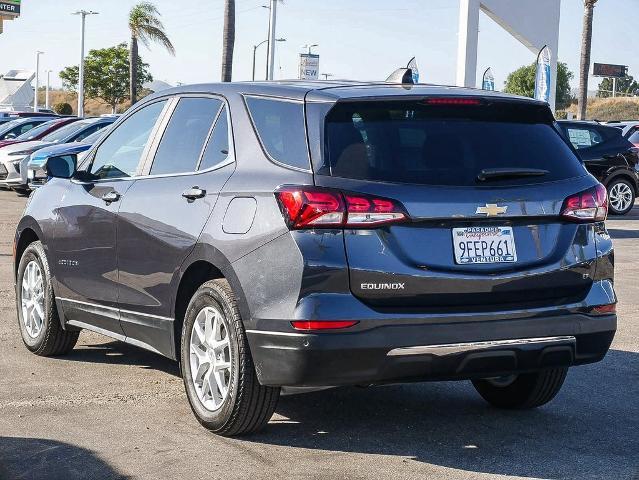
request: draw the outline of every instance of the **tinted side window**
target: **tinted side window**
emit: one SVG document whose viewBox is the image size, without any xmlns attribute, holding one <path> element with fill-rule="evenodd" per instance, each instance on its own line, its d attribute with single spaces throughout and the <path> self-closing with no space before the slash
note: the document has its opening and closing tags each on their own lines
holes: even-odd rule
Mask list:
<svg viewBox="0 0 639 480">
<path fill-rule="evenodd" d="M 637 146 L 639 146 L 639 127 L 636 127 L 630 134 L 627 138 L 629 141 Z"/>
<path fill-rule="evenodd" d="M 150 104 L 137 111 L 118 126 L 98 148 L 95 154 L 91 168 L 91 172 L 99 178 L 120 178 L 134 175 L 151 133 L 166 103 L 166 100 Z"/>
<path fill-rule="evenodd" d="M 567 127 L 567 133 L 570 141 L 576 149 L 580 149 L 589 148 L 603 142 L 603 138 L 599 132 L 594 129 L 583 128 Z"/>
<path fill-rule="evenodd" d="M 102 123 L 95 125 L 85 129 L 76 135 L 71 141 L 75 142 L 79 142 L 83 140 L 87 137 L 98 131 L 108 125 L 107 123 Z"/>
<path fill-rule="evenodd" d="M 228 159 L 229 155 L 229 133 L 226 106 L 224 106 L 219 116 L 209 140 L 198 170 L 205 170 L 214 166 L 218 165 Z"/>
<path fill-rule="evenodd" d="M 246 102 L 256 131 L 263 148 L 271 158 L 278 162 L 294 167 L 306 169 L 310 169 L 306 139 L 304 109 L 303 103 L 257 97 L 246 97 Z"/>
<path fill-rule="evenodd" d="M 181 98 L 165 131 L 157 151 L 150 171 L 150 175 L 190 172 L 196 170 L 204 144 L 222 104 L 221 100 L 210 98 Z"/>
</svg>

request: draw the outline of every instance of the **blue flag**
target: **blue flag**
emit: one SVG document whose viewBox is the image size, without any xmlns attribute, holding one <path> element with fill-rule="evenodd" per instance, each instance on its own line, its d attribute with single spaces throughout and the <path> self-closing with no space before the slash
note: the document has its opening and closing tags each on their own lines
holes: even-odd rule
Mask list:
<svg viewBox="0 0 639 480">
<path fill-rule="evenodd" d="M 545 45 L 540 51 L 537 58 L 534 98 L 548 103 L 550 99 L 551 81 L 551 69 L 550 65 L 551 59 L 551 50 Z"/>
</svg>

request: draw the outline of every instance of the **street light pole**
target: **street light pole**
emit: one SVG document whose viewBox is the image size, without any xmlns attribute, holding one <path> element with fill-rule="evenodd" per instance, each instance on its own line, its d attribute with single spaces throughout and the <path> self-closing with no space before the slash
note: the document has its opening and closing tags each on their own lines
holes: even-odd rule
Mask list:
<svg viewBox="0 0 639 480">
<path fill-rule="evenodd" d="M 46 70 L 47 75 L 46 88 L 45 103 L 45 107 L 48 111 L 50 108 L 50 76 L 51 70 Z"/>
<path fill-rule="evenodd" d="M 269 40 L 267 39 L 253 46 L 253 53 L 252 74 L 252 80 L 255 81 L 256 63 L 256 52 L 259 47 L 263 44 L 269 42 Z M 287 40 L 284 38 L 279 38 L 274 40 L 277 42 L 283 42 Z"/>
<path fill-rule="evenodd" d="M 87 15 L 93 15 L 98 14 L 98 12 L 82 10 L 73 13 L 73 15 L 81 15 L 81 52 L 79 69 L 78 88 L 78 103 L 77 114 L 80 118 L 84 116 L 84 58 L 85 36 L 85 20 Z"/>
<path fill-rule="evenodd" d="M 253 46 L 253 53 L 252 72 L 252 80 L 255 81 L 256 59 L 256 52 L 258 47 L 267 42 L 268 42 L 268 39 L 267 39 Z"/>
<path fill-rule="evenodd" d="M 308 55 L 311 55 L 312 53 L 312 48 L 315 47 L 319 46 L 319 44 L 307 44 L 302 47 L 308 49 Z"/>
<path fill-rule="evenodd" d="M 36 61 L 35 84 L 35 91 L 33 107 L 34 112 L 39 112 L 38 103 L 39 78 L 39 63 L 40 55 L 44 53 L 45 52 L 40 51 L 36 51 Z"/>
<path fill-rule="evenodd" d="M 268 46 L 267 73 L 267 80 L 272 80 L 273 78 L 275 51 L 276 20 L 277 16 L 277 4 L 278 0 L 270 0 L 270 7 L 269 30 L 268 39 L 269 37 Z"/>
</svg>

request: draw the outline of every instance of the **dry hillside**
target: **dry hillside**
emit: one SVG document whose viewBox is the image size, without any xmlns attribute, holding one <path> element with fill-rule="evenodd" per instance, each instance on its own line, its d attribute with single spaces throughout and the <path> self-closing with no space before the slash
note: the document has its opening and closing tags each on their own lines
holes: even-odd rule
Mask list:
<svg viewBox="0 0 639 480">
<path fill-rule="evenodd" d="M 619 97 L 617 98 L 589 98 L 587 106 L 587 118 L 601 121 L 622 120 L 639 120 L 639 98 L 635 97 Z M 571 112 L 576 116 L 577 110 L 577 105 L 573 104 L 566 111 Z"/>
<path fill-rule="evenodd" d="M 74 115 L 77 113 L 77 94 L 61 90 L 52 90 L 50 93 L 50 104 L 51 108 L 58 103 L 68 103 L 72 106 Z M 108 113 L 112 113 L 111 106 L 104 103 L 98 99 L 85 99 L 85 116 L 97 116 Z M 129 107 L 129 101 L 119 104 L 116 113 L 122 113 Z M 39 95 L 39 105 L 45 105 L 45 93 L 41 91 Z"/>
</svg>

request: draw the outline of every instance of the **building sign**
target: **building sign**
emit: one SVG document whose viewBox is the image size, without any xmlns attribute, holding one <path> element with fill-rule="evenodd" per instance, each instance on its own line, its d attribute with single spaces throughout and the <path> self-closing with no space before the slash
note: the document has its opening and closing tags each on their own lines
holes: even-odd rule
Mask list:
<svg viewBox="0 0 639 480">
<path fill-rule="evenodd" d="M 593 72 L 593 76 L 622 78 L 626 77 L 628 67 L 623 65 L 607 64 L 594 63 Z"/>
<path fill-rule="evenodd" d="M 0 0 L 0 16 L 14 16 L 16 17 L 20 15 L 20 11 L 21 1 L 19 0 Z"/>
<path fill-rule="evenodd" d="M 317 80 L 319 77 L 319 54 L 311 54 L 303 53 L 300 54 L 299 75 L 299 79 L 306 80 Z"/>
</svg>

